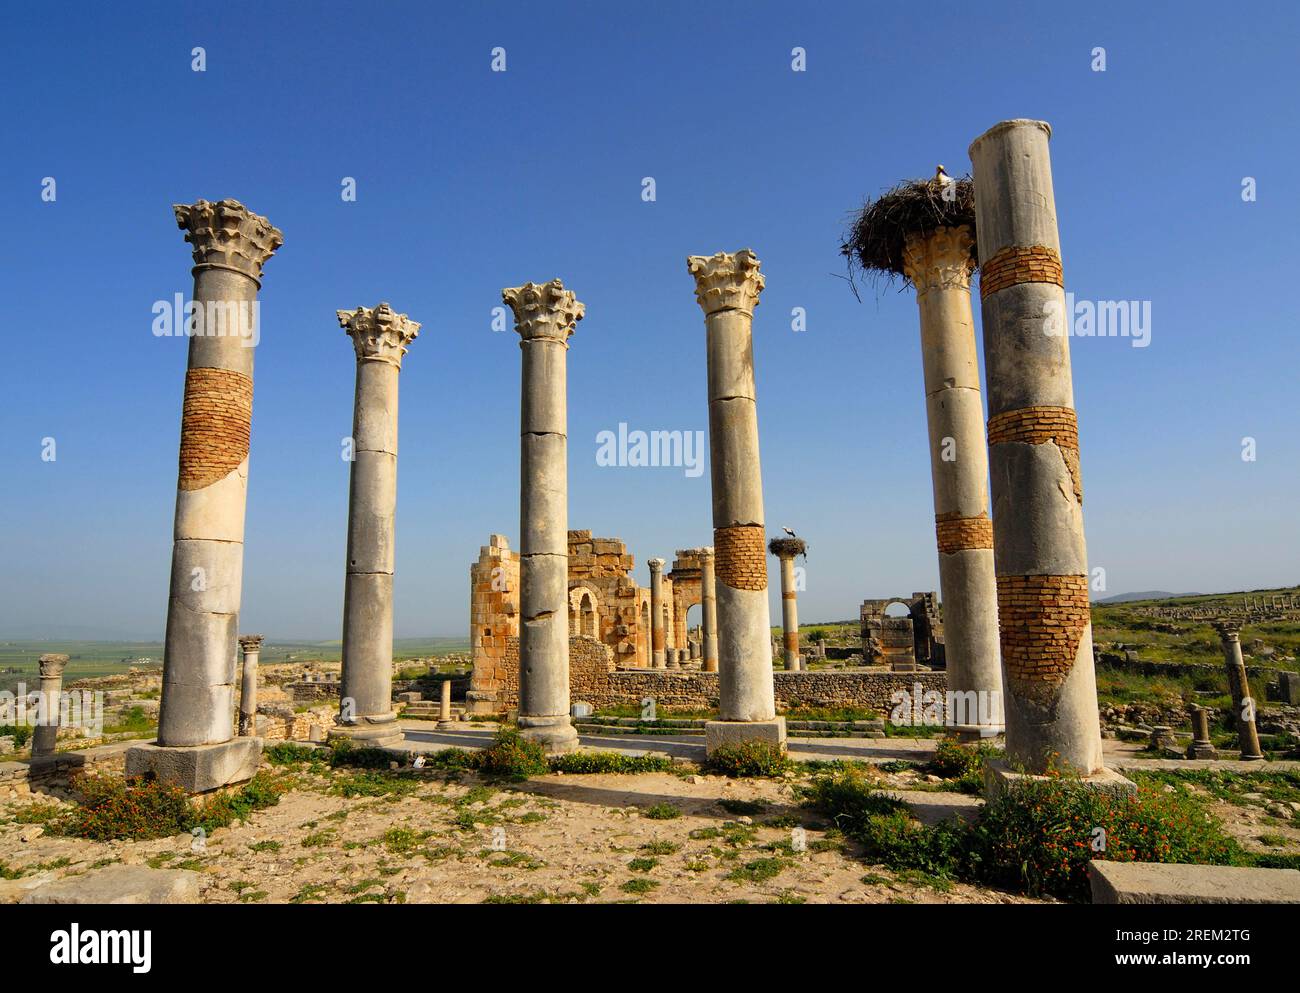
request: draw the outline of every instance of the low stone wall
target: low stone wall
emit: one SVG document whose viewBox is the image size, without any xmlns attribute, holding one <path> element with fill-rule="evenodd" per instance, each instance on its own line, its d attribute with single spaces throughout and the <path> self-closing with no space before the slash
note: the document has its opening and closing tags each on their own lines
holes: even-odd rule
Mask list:
<svg viewBox="0 0 1300 993">
<path fill-rule="evenodd" d="M 139 742 L 131 741 L 105 745 L 79 751 L 59 753 L 49 759 L 33 763 L 26 761 L 0 763 L 0 798 L 12 798 L 29 794 L 56 791 L 66 788 L 70 776 L 79 774 L 120 776 L 124 774 L 126 750 Z"/>
<path fill-rule="evenodd" d="M 848 707 L 874 710 L 886 718 L 892 708 L 895 693 L 902 690 L 912 694 L 919 683 L 923 692 L 933 690 L 944 692 L 947 686 L 946 673 L 928 671 L 908 673 L 873 671 L 779 671 L 774 672 L 774 690 L 778 711 L 800 707 Z M 620 670 L 609 675 L 606 692 L 601 698 L 579 697 L 598 707 L 619 704 L 639 704 L 645 697 L 653 697 L 660 708 L 716 709 L 719 698 L 718 674 L 693 671 L 681 672 L 657 670 Z"/>
<path fill-rule="evenodd" d="M 606 645 L 589 636 L 577 636 L 569 638 L 569 652 L 570 696 L 573 701 L 583 700 L 593 702 L 608 695 L 608 679 L 616 671 L 612 650 Z M 504 675 L 497 705 L 499 710 L 518 708 L 519 678 L 519 638 L 510 636 L 507 640 L 501 665 Z"/>
</svg>

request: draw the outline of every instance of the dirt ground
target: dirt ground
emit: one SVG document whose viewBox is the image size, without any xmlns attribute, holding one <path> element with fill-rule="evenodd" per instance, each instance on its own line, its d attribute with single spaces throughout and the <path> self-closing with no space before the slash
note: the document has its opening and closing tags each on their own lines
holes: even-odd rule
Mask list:
<svg viewBox="0 0 1300 993">
<path fill-rule="evenodd" d="M 37 826 L 14 823 L 13 815 L 21 804 L 52 802 L 42 795 L 0 802 L 0 860 L 18 880 L 0 880 L 0 902 L 15 901 L 38 879 L 58 879 L 116 862 L 198 871 L 203 902 L 455 903 L 508 902 L 775 903 L 1036 903 L 1022 896 L 898 872 L 863 862 L 840 836 L 794 800 L 791 780 L 735 780 L 705 775 L 547 775 L 516 784 L 488 784 L 473 776 L 427 772 L 406 791 L 375 796 L 339 796 L 353 773 L 289 768 L 274 771 L 293 786 L 277 804 L 198 842 L 188 835 L 142 842 L 98 842 L 47 836 Z M 921 793 L 932 817 L 948 815 L 974 802 L 958 794 Z M 883 783 L 902 790 L 923 784 L 913 772 L 883 777 Z"/>
</svg>

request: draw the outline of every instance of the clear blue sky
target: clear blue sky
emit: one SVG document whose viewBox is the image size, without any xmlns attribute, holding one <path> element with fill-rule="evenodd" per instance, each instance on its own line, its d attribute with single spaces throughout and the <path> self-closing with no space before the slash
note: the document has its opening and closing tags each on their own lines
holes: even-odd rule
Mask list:
<svg viewBox="0 0 1300 993">
<path fill-rule="evenodd" d="M 191 290 L 190 257 L 169 205 L 234 196 L 282 228 L 286 244 L 266 266 L 257 367 L 241 628 L 282 637 L 339 637 L 349 470 L 338 451 L 350 429 L 355 359 L 333 312 L 386 300 L 425 324 L 403 369 L 395 616 L 398 637 L 466 632 L 469 564 L 492 531 L 518 538 L 518 349 L 514 333 L 490 329 L 502 286 L 560 276 L 588 307 L 569 351 L 570 525 L 626 539 L 645 583 L 645 558 L 710 541 L 709 480 L 671 469 L 597 467 L 595 434 L 609 428 L 707 430 L 703 324 L 684 256 L 752 246 L 768 278 L 754 328 L 768 530 L 788 523 L 810 542 L 804 620 L 853 617 L 862 598 L 938 587 L 916 309 L 911 291 L 849 291 L 837 251 L 847 212 L 903 177 L 969 170 L 967 144 L 995 121 L 1018 116 L 1049 120 L 1067 286 L 1081 298 L 1151 300 L 1153 343 L 1141 350 L 1118 338 L 1073 340 L 1090 563 L 1106 568 L 1109 590 L 1221 590 L 1300 582 L 1297 248 L 1297 16 L 1294 5 L 1097 5 L 1073 14 L 1054 4 L 709 3 L 8 5 L 1 44 L 6 148 L 0 172 L 7 231 L 0 248 L 0 287 L 10 309 L 3 389 L 0 636 L 160 637 L 164 622 L 186 341 L 153 337 L 151 304 Z M 791 331 L 791 308 L 806 307 L 809 331 Z M 507 72 L 489 71 L 495 46 L 507 49 Z M 340 199 L 342 177 L 357 179 L 357 202 Z M 191 71 L 192 47 L 206 48 L 207 72 Z M 790 71 L 793 47 L 807 49 L 807 71 Z M 56 438 L 57 462 L 41 461 L 42 438 Z M 1242 437 L 1256 438 L 1257 461 L 1241 460 Z M 1257 179 L 1258 202 L 1241 200 L 1245 176 Z M 57 201 L 40 200 L 45 176 L 57 179 Z M 657 180 L 657 201 L 640 199 L 645 176 Z M 1091 71 L 1095 46 L 1106 48 L 1107 71 Z"/>
</svg>

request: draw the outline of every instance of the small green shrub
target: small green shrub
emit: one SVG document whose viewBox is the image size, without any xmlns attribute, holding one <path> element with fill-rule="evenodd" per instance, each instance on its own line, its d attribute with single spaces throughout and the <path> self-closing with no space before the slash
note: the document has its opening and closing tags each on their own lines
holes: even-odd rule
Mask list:
<svg viewBox="0 0 1300 993">
<path fill-rule="evenodd" d="M 568 774 L 635 774 L 673 771 L 674 765 L 672 759 L 662 756 L 635 756 L 606 751 L 602 752 L 577 752 L 551 757 L 549 763 L 550 771 Z"/>
<path fill-rule="evenodd" d="M 13 737 L 15 750 L 23 748 L 31 739 L 33 732 L 33 728 L 25 724 L 19 725 L 0 725 L 0 737 Z"/>
<path fill-rule="evenodd" d="M 93 840 L 131 839 L 142 840 L 188 833 L 196 821 L 187 794 L 179 787 L 156 781 L 126 780 L 106 776 L 80 777 L 77 785 L 84 803 L 59 824 L 60 833 Z"/>
<path fill-rule="evenodd" d="M 961 792 L 976 794 L 982 792 L 984 767 L 987 760 L 1001 754 L 1001 750 L 990 744 L 982 743 L 970 745 L 961 743 L 946 737 L 939 741 L 934 757 L 927 767 L 931 772 L 943 778 L 956 780 Z"/>
<path fill-rule="evenodd" d="M 549 772 L 549 765 L 544 748 L 536 742 L 524 738 L 517 728 L 504 727 L 499 729 L 491 746 L 478 753 L 478 770 L 486 775 L 519 780 Z"/>
<path fill-rule="evenodd" d="M 676 807 L 671 804 L 665 803 L 659 803 L 647 808 L 643 812 L 644 816 L 650 819 L 659 820 L 667 820 L 677 818 L 681 816 L 681 811 Z"/>
<path fill-rule="evenodd" d="M 720 745 L 709 755 L 704 764 L 707 771 L 735 778 L 744 777 L 777 777 L 783 775 L 790 767 L 790 761 L 782 748 L 766 742 L 751 741 Z"/>
</svg>

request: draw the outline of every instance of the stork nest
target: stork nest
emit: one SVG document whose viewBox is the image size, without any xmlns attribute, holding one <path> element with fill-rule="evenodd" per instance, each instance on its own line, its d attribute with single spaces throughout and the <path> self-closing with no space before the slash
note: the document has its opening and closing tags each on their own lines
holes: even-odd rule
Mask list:
<svg viewBox="0 0 1300 993">
<path fill-rule="evenodd" d="M 786 537 L 771 539 L 768 545 L 769 552 L 778 557 L 793 557 L 806 554 L 807 545 L 803 539 Z"/>
<path fill-rule="evenodd" d="M 969 177 L 955 180 L 955 196 L 944 197 L 944 185 L 934 179 L 905 181 L 887 191 L 874 201 L 868 200 L 859 211 L 851 215 L 851 227 L 839 250 L 848 260 L 850 279 L 859 271 L 871 279 L 888 281 L 901 276 L 906 284 L 903 255 L 908 237 L 925 235 L 941 227 L 969 226 L 973 232 L 975 228 L 975 206 L 973 182 Z M 977 262 L 974 245 L 972 247 L 972 264 Z"/>
</svg>

